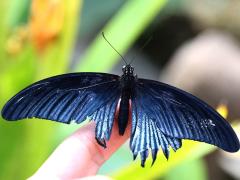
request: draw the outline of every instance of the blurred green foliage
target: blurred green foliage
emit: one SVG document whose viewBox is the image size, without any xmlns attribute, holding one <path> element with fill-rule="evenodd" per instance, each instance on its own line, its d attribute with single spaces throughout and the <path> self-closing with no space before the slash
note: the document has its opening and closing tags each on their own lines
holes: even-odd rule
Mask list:
<svg viewBox="0 0 240 180">
<path fill-rule="evenodd" d="M 1 108 L 8 99 L 20 90 L 37 80 L 54 75 L 68 72 L 70 69 L 71 57 L 76 40 L 81 8 L 83 2 L 79 0 L 64 0 L 64 19 L 63 26 L 57 37 L 53 39 L 45 45 L 44 50 L 38 50 L 34 44 L 28 36 L 30 11 L 31 0 L 14 0 L 10 1 L 0 1 L 0 77 L 1 81 L 0 86 L 0 106 Z M 61 140 L 79 126 L 75 125 L 63 125 L 48 121 L 42 121 L 37 119 L 15 122 L 7 122 L 1 119 L 0 122 L 0 179 L 25 179 L 34 173 Z M 151 168 L 147 167 L 145 169 L 141 168 L 139 162 L 128 163 L 132 161 L 130 152 L 128 147 L 121 148 L 104 166 L 101 170 L 102 173 L 111 175 L 117 179 L 146 179 L 159 178 L 165 175 L 165 179 L 176 179 L 177 176 L 166 174 L 174 167 L 177 175 L 178 170 L 175 166 L 181 166 L 180 172 L 188 173 L 188 168 L 187 164 L 191 163 L 191 171 L 198 177 L 205 179 L 206 174 L 202 162 L 199 158 L 205 154 L 211 152 L 214 148 L 211 146 L 199 144 L 195 142 L 188 142 L 184 144 L 182 149 L 172 155 L 168 163 L 160 153 L 156 165 Z M 153 20 L 159 13 L 167 2 L 166 0 L 130 0 L 125 2 L 118 12 L 111 18 L 102 30 L 120 52 L 124 54 L 129 49 L 136 39 Z M 74 71 L 108 71 L 116 64 L 119 57 L 107 44 L 102 38 L 100 33 L 87 49 L 84 57 L 76 63 Z"/>
<path fill-rule="evenodd" d="M 160 10 L 166 2 L 165 0 L 151 0 L 147 1 L 145 0 L 141 1 L 137 1 L 131 0 L 124 4 L 124 5 L 114 16 L 111 20 L 103 29 L 107 37 L 123 55 L 133 43 L 136 39 L 153 20 L 158 14 Z M 119 58 L 119 55 L 110 48 L 108 44 L 104 41 L 100 33 L 92 44 L 87 50 L 85 55 L 82 60 L 76 68 L 76 70 L 87 71 L 105 71 L 113 67 L 113 66 Z"/>
<path fill-rule="evenodd" d="M 75 44 L 79 13 L 81 6 L 81 1 L 77 0 L 68 1 L 64 0 L 64 18 L 63 27 L 57 38 L 47 44 L 43 52 L 38 52 L 28 35 L 29 25 L 28 19 L 30 11 L 30 1 L 13 0 L 15 1 L 0 1 L 1 14 L 0 25 L 1 32 L 0 47 L 1 51 L 0 56 L 1 57 L 0 66 L 1 70 L 0 75 L 1 80 L 0 91 L 0 106 L 2 107 L 7 100 L 17 92 L 31 83 L 42 78 L 66 72 L 68 69 L 73 46 Z M 24 179 L 32 174 L 40 165 L 49 154 L 53 148 L 56 137 L 57 124 L 46 121 L 42 123 L 38 120 L 26 121 L 11 123 L 1 120 L 0 123 L 0 159 L 0 179 Z M 48 28 L 47 26 L 42 28 Z"/>
</svg>

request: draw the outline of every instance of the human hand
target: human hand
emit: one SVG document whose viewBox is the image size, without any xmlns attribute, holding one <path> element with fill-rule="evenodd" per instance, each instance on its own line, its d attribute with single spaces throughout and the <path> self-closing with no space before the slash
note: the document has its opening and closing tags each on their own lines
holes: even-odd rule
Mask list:
<svg viewBox="0 0 240 180">
<path fill-rule="evenodd" d="M 94 176 L 105 161 L 109 159 L 114 152 L 127 140 L 130 134 L 130 128 L 127 128 L 123 137 L 118 134 L 118 128 L 116 123 L 114 123 L 112 132 L 110 140 L 107 143 L 107 148 L 105 149 L 98 144 L 95 139 L 95 123 L 91 122 L 78 130 L 69 137 L 64 140 L 40 168 L 29 180 L 44 179 L 74 179 L 81 178 L 89 176 Z M 98 175 L 97 177 L 90 179 L 101 179 Z"/>
</svg>

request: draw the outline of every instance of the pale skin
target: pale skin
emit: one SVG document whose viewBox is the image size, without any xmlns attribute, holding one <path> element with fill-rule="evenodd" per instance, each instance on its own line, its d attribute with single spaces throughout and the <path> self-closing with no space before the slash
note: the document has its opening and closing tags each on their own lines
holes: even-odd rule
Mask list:
<svg viewBox="0 0 240 180">
<path fill-rule="evenodd" d="M 118 133 L 118 128 L 116 122 L 114 123 L 112 132 L 111 137 L 109 141 L 107 141 L 107 148 L 105 149 L 98 144 L 95 139 L 95 123 L 91 122 L 78 130 L 70 136 L 63 141 L 46 161 L 33 176 L 29 178 L 30 180 L 41 179 L 56 179 L 60 180 L 71 179 L 77 179 L 90 176 L 94 176 L 105 161 L 109 159 L 114 152 L 129 138 L 130 134 L 130 130 L 129 125 L 125 133 L 122 137 Z M 90 178 L 94 180 L 94 177 Z M 98 179 L 101 177 L 95 177 Z"/>
</svg>

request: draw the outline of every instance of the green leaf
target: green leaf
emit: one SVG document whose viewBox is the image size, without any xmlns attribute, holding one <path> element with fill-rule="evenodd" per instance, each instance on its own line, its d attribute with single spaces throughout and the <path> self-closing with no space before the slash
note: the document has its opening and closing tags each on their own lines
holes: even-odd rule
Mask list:
<svg viewBox="0 0 240 180">
<path fill-rule="evenodd" d="M 207 169 L 206 171 L 205 163 L 203 159 L 195 159 L 193 160 L 185 161 L 174 167 L 166 174 L 163 179 L 166 180 L 184 180 L 188 179 L 201 180 L 207 180 Z"/>
<path fill-rule="evenodd" d="M 31 4 L 30 0 L 11 0 L 9 6 L 9 12 L 7 18 L 7 25 L 12 28 L 26 23 L 28 18 L 30 5 Z"/>
<path fill-rule="evenodd" d="M 182 148 L 178 149 L 176 153 L 172 151 L 170 153 L 170 157 L 168 161 L 165 158 L 162 153 L 158 153 L 158 158 L 154 166 L 150 167 L 151 166 L 150 157 L 148 160 L 145 168 L 140 167 L 140 162 L 135 162 L 133 163 L 129 166 L 123 168 L 117 172 L 113 173 L 112 177 L 119 180 L 128 178 L 129 179 L 137 179 L 141 180 L 158 178 L 161 177 L 171 170 L 174 167 L 185 161 L 191 161 L 191 160 L 199 158 L 213 151 L 216 147 L 206 144 L 194 141 L 186 140 L 185 141 L 184 139 Z"/>
</svg>

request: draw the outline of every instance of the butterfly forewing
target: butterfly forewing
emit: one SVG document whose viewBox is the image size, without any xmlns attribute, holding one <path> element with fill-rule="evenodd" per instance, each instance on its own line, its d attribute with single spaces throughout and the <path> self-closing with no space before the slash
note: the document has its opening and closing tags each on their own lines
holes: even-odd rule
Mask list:
<svg viewBox="0 0 240 180">
<path fill-rule="evenodd" d="M 79 123 L 86 119 L 86 117 L 91 115 L 99 109 L 107 104 L 114 104 L 116 100 L 120 95 L 119 76 L 102 73 L 75 73 L 71 74 L 66 74 L 53 77 L 37 82 L 23 90 L 11 99 L 5 106 L 2 111 L 2 116 L 8 120 L 16 120 L 35 117 L 57 121 L 65 123 L 69 123 L 74 120 L 75 122 Z"/>
<path fill-rule="evenodd" d="M 192 95 L 186 92 L 166 84 L 155 81 L 143 79 L 139 79 L 139 82 L 137 86 L 137 96 L 140 100 L 145 114 L 156 123 L 157 127 L 161 130 L 162 133 L 173 138 L 184 139 L 189 139 L 206 142 L 217 146 L 227 151 L 232 152 L 239 150 L 239 141 L 235 133 L 232 128 L 221 115 L 218 114 L 215 110 L 205 103 L 199 99 Z"/>
</svg>

